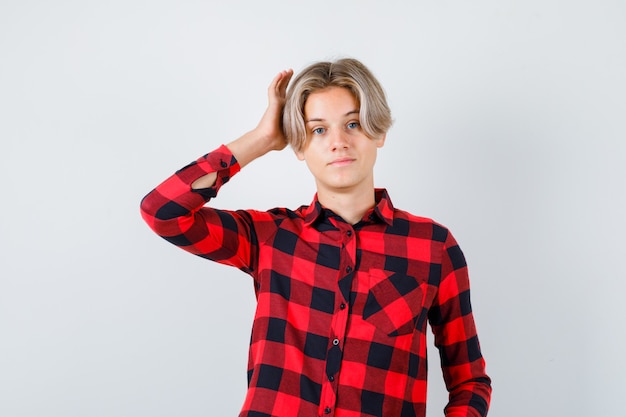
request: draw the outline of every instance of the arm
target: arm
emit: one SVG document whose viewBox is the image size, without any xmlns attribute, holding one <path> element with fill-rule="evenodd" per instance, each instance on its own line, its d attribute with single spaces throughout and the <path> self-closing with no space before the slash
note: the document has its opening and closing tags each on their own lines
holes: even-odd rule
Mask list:
<svg viewBox="0 0 626 417">
<path fill-rule="evenodd" d="M 448 233 L 442 252 L 442 271 L 438 294 L 429 315 L 429 320 L 435 336 L 435 344 L 439 350 L 444 379 L 449 393 L 449 401 L 445 409 L 446 417 L 483 417 L 487 415 L 491 396 L 491 381 L 485 371 L 485 362 L 482 356 L 478 339 L 470 301 L 470 288 L 466 262 L 462 252 L 452 235 Z"/>
<path fill-rule="evenodd" d="M 194 254 L 249 271 L 252 267 L 254 259 L 253 250 L 255 239 L 250 217 L 247 212 L 218 210 L 204 207 L 207 202 L 217 195 L 218 189 L 239 171 L 241 167 L 270 151 L 283 149 L 286 145 L 279 123 L 283 107 L 286 87 L 292 75 L 292 71 L 283 71 L 274 78 L 269 89 L 269 105 L 257 127 L 234 141 L 198 159 L 175 173 L 146 195 L 141 203 L 141 215 L 151 229 L 168 241 Z"/>
</svg>

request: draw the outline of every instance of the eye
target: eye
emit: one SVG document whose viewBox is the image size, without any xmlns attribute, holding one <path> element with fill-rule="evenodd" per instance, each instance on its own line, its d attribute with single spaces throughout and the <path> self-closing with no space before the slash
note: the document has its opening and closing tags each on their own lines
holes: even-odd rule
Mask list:
<svg viewBox="0 0 626 417">
<path fill-rule="evenodd" d="M 325 133 L 325 128 L 321 127 L 319 127 L 314 129 L 313 128 L 312 133 L 315 135 L 320 135 L 324 133 Z"/>
<path fill-rule="evenodd" d="M 358 129 L 360 127 L 360 123 L 355 121 L 347 124 L 347 128 L 350 129 Z"/>
</svg>

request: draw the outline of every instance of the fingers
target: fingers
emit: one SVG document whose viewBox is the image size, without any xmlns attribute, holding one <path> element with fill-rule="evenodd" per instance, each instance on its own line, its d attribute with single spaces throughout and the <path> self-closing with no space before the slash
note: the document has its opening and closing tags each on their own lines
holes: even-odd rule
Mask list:
<svg viewBox="0 0 626 417">
<path fill-rule="evenodd" d="M 293 75 L 293 69 L 288 69 L 282 71 L 275 76 L 270 85 L 268 91 L 270 98 L 284 99 L 289 82 Z"/>
<path fill-rule="evenodd" d="M 292 69 L 289 69 L 285 70 L 280 73 L 281 77 L 278 84 L 278 91 L 280 96 L 283 97 L 285 96 L 286 90 L 291 78 L 293 75 L 293 71 Z"/>
</svg>

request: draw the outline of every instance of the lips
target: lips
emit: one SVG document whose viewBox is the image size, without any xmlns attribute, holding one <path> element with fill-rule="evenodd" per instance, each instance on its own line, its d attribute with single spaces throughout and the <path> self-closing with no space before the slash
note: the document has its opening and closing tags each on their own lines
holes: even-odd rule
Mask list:
<svg viewBox="0 0 626 417">
<path fill-rule="evenodd" d="M 329 163 L 329 165 L 338 167 L 348 165 L 355 161 L 355 158 L 345 157 L 341 157 L 343 158 L 338 158 Z"/>
</svg>

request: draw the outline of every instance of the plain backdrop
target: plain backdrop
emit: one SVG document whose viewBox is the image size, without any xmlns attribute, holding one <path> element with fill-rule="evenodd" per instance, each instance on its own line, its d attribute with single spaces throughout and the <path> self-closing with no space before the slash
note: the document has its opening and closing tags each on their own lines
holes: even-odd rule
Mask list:
<svg viewBox="0 0 626 417">
<path fill-rule="evenodd" d="M 494 384 L 491 417 L 621 416 L 626 372 L 626 283 L 626 220 L 626 4 L 623 0 L 333 1 L 171 1 L 151 0 L 71 1 L 1 0 L 0 15 L 0 417 L 235 416 L 245 396 L 247 349 L 254 306 L 252 280 L 241 272 L 187 254 L 154 235 L 139 218 L 139 199 L 175 170 L 254 127 L 265 109 L 267 84 L 280 69 L 293 68 L 296 72 L 315 61 L 347 56 L 358 58 L 371 68 L 386 89 L 395 121 L 377 161 L 376 184 L 387 188 L 396 207 L 435 219 L 451 228 L 468 258 L 472 283 L 472 299 L 482 347 Z M 224 188 L 215 205 L 224 208 L 296 207 L 311 202 L 315 186 L 305 166 L 287 149 L 253 162 Z M 440 416 L 447 397 L 435 350 L 430 350 L 429 416 Z"/>
</svg>

